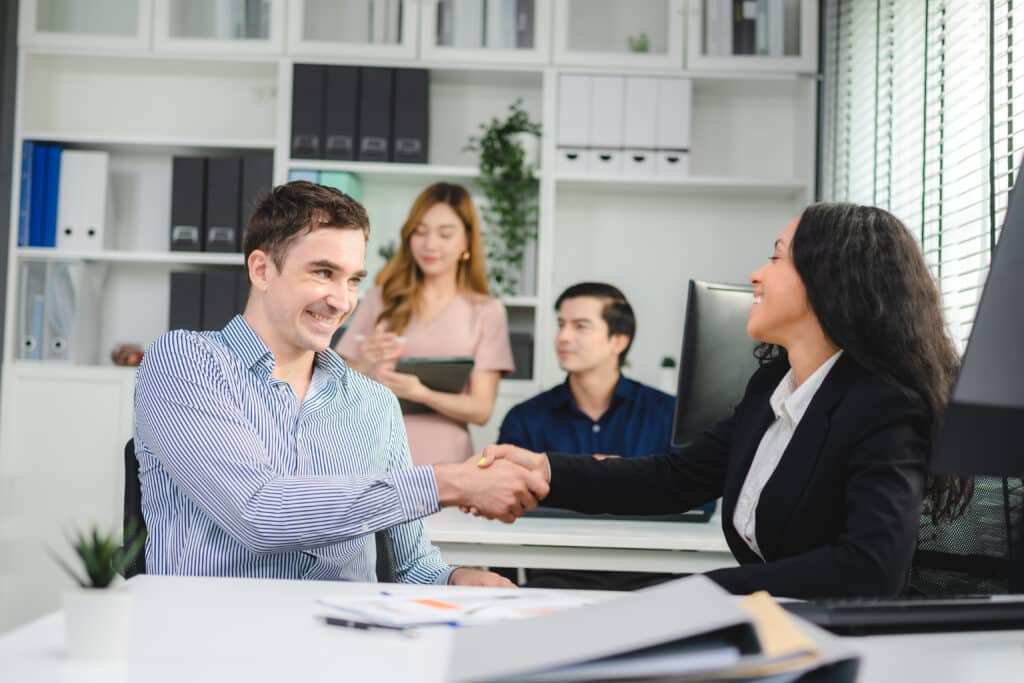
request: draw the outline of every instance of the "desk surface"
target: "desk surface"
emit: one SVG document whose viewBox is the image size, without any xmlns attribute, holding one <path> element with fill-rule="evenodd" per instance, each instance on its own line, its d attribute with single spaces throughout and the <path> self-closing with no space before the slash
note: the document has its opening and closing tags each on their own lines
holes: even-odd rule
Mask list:
<svg viewBox="0 0 1024 683">
<path fill-rule="evenodd" d="M 381 632 L 363 632 L 326 626 L 314 617 L 320 612 L 315 600 L 326 595 L 365 594 L 376 586 L 349 583 L 141 576 L 127 584 L 136 599 L 136 641 L 125 649 L 132 655 L 121 665 L 68 660 L 63 650 L 63 615 L 58 612 L 0 637 L 0 680 L 75 683 L 138 681 L 207 683 L 240 680 L 252 683 L 306 680 L 444 681 L 452 630 L 448 629 L 424 630 L 416 638 Z M 1024 631 L 1006 632 L 896 636 L 850 639 L 863 656 L 859 682 L 868 683 L 919 681 L 1019 681 L 1024 667 Z M 389 586 L 389 590 L 451 594 L 472 589 L 455 587 Z"/>
<path fill-rule="evenodd" d="M 720 516 L 716 514 L 709 522 L 676 522 L 623 520 L 608 518 L 524 517 L 509 525 L 470 516 L 452 508 L 444 510 L 424 520 L 429 537 L 442 551 L 449 563 L 541 568 L 593 569 L 684 573 L 703 572 L 736 564 L 722 533 Z"/>
</svg>

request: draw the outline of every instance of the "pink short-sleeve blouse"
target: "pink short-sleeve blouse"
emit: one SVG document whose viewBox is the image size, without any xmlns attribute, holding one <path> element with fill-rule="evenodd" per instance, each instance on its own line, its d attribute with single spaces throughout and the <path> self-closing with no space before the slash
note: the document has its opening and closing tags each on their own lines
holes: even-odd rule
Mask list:
<svg viewBox="0 0 1024 683">
<path fill-rule="evenodd" d="M 429 321 L 422 322 L 414 315 L 402 335 L 407 338 L 402 357 L 470 356 L 474 357 L 474 371 L 488 371 L 511 372 L 514 368 L 509 340 L 506 310 L 499 300 L 481 295 L 459 292 L 444 309 Z M 404 416 L 413 461 L 417 464 L 430 464 L 463 461 L 474 453 L 466 424 L 436 413 L 425 413 Z M 351 359 L 359 357 L 362 336 L 372 334 L 383 305 L 379 287 L 366 292 L 336 349 L 343 357 Z"/>
</svg>

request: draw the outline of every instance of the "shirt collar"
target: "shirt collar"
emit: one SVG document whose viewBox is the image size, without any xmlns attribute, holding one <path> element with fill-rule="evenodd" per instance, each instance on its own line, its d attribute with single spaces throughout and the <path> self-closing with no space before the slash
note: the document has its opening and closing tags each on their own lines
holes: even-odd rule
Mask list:
<svg viewBox="0 0 1024 683">
<path fill-rule="evenodd" d="M 610 408 L 623 401 L 634 401 L 638 392 L 637 384 L 620 373 L 619 378 L 614 388 Z M 576 407 L 576 403 L 571 391 L 568 374 L 565 381 L 556 388 L 553 398 L 554 407 Z"/>
<path fill-rule="evenodd" d="M 770 404 L 776 418 L 786 415 L 792 424 L 797 425 L 806 411 L 811 401 L 832 368 L 842 354 L 841 349 L 819 366 L 805 382 L 798 387 L 795 386 L 795 377 L 791 368 L 782 379 L 770 398 Z"/>
<path fill-rule="evenodd" d="M 242 315 L 238 314 L 233 317 L 223 329 L 222 333 L 227 344 L 242 360 L 248 369 L 260 369 L 268 376 L 272 373 L 276 363 L 274 356 L 263 341 L 254 331 Z M 332 348 L 315 353 L 314 368 L 326 371 L 336 378 L 341 379 L 347 370 L 347 365 Z"/>
</svg>

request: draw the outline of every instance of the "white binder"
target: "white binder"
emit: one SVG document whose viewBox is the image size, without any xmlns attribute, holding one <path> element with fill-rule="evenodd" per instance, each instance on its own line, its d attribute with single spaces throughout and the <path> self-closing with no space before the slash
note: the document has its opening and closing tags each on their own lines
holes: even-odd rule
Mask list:
<svg viewBox="0 0 1024 683">
<path fill-rule="evenodd" d="M 558 160 L 557 165 L 559 170 L 572 172 L 585 170 L 587 159 L 585 149 L 588 144 L 591 124 L 591 100 L 592 80 L 589 76 L 577 74 L 562 74 L 559 79 L 558 114 L 556 136 L 558 151 Z"/>
<path fill-rule="evenodd" d="M 589 172 L 600 175 L 608 174 L 613 175 L 621 173 L 624 141 L 625 87 L 625 78 L 621 76 L 592 76 L 590 108 L 592 113 L 589 140 L 590 153 Z"/>
<path fill-rule="evenodd" d="M 75 251 L 98 251 L 103 248 L 107 215 L 109 179 L 109 153 L 100 151 L 63 150 L 60 184 L 58 194 L 56 247 L 60 249 Z"/>
<path fill-rule="evenodd" d="M 688 175 L 691 121 L 692 83 L 688 78 L 658 78 L 656 129 L 656 146 L 658 150 L 655 167 L 657 175 L 680 176 Z"/>
<path fill-rule="evenodd" d="M 656 139 L 658 79 L 653 77 L 627 77 L 625 83 L 625 104 L 624 149 L 622 165 L 624 175 L 633 176 L 654 175 Z"/>
</svg>

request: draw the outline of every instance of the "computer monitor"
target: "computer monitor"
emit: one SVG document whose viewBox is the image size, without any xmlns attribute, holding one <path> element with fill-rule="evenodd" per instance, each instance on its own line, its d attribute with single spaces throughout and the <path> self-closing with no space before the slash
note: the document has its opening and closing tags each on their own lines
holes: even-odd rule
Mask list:
<svg viewBox="0 0 1024 683">
<path fill-rule="evenodd" d="M 748 336 L 746 329 L 753 289 L 750 285 L 727 284 L 690 280 L 688 291 L 672 437 L 673 447 L 680 447 L 691 441 L 716 422 L 729 416 L 742 397 L 749 379 L 759 365 L 753 354 L 756 342 Z"/>
<path fill-rule="evenodd" d="M 1021 277 L 1024 272 L 1024 190 L 1014 185 L 998 242 L 995 248 L 959 373 L 938 435 L 931 470 L 940 474 L 983 475 L 1024 478 L 1024 306 L 1021 302 Z M 1007 510 L 1010 559 L 1010 590 L 1021 590 L 1024 585 L 1024 517 L 1021 511 Z M 1024 172 L 1023 165 L 1018 170 L 1018 180 Z"/>
</svg>

